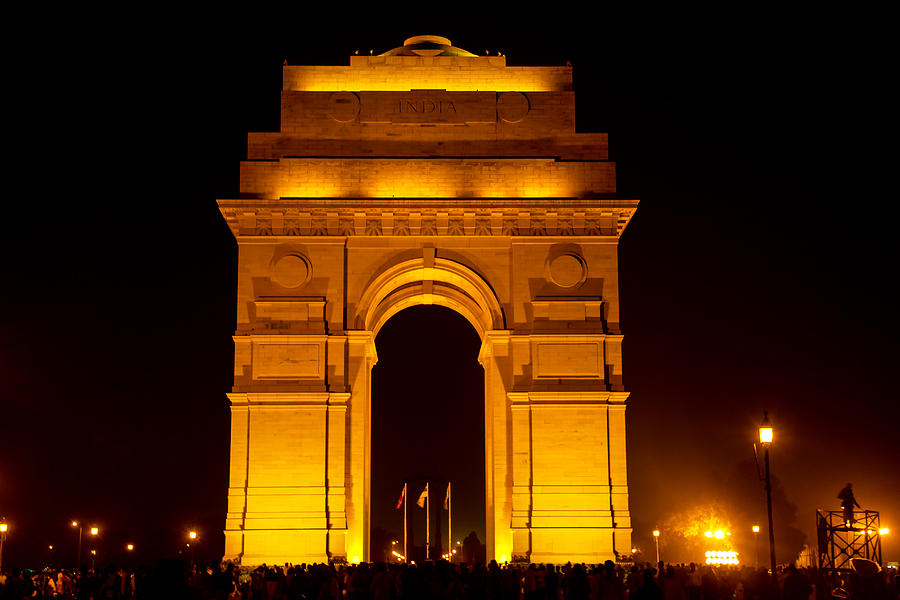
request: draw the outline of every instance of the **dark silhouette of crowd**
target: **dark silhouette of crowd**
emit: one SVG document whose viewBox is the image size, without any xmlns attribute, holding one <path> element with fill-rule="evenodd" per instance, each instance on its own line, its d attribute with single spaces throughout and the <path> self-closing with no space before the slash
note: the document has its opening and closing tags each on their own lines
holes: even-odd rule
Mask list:
<svg viewBox="0 0 900 600">
<path fill-rule="evenodd" d="M 0 575 L 0 600 L 21 600 L 27 598 L 75 600 L 351 600 L 761 600 L 831 600 L 824 581 L 815 568 L 798 568 L 792 565 L 779 569 L 777 593 L 768 570 L 746 566 L 671 565 L 657 564 L 615 565 L 611 560 L 601 565 L 569 564 L 452 564 L 446 561 L 411 564 L 362 563 L 357 565 L 309 564 L 242 568 L 230 563 L 188 569 L 182 561 L 162 561 L 155 566 L 126 571 L 112 566 L 96 571 L 47 570 L 39 572 L 13 570 Z M 898 580 L 895 569 L 887 569 L 869 578 L 852 577 L 845 590 L 850 600 L 898 600 Z"/>
</svg>

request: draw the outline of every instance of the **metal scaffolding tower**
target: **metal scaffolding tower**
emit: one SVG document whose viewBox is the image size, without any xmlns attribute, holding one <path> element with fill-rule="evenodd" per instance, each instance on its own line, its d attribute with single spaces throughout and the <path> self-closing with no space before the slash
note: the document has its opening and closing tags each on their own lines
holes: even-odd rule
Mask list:
<svg viewBox="0 0 900 600">
<path fill-rule="evenodd" d="M 819 509 L 817 513 L 818 560 L 821 571 L 830 592 L 840 589 L 846 589 L 851 573 L 855 570 L 853 559 L 865 559 L 882 565 L 882 554 L 879 512 L 869 510 L 853 511 L 851 520 L 847 521 L 843 511 L 827 511 Z"/>
</svg>

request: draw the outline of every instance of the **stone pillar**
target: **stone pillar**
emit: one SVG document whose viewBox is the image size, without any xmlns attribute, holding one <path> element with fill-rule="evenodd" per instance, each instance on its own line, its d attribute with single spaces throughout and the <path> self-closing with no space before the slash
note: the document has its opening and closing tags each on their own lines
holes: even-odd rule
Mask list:
<svg viewBox="0 0 900 600">
<path fill-rule="evenodd" d="M 348 461 L 348 471 L 346 475 L 347 559 L 352 562 L 367 561 L 369 552 L 371 452 L 371 369 L 378 362 L 373 333 L 369 331 L 347 331 L 348 353 L 347 373 L 351 391 L 348 410 L 349 416 L 348 438 L 346 442 Z"/>
<path fill-rule="evenodd" d="M 232 406 L 231 482 L 229 489 L 229 505 L 226 520 L 226 559 L 247 564 L 290 562 L 320 562 L 325 560 L 327 547 L 326 464 L 330 394 L 326 392 L 279 392 L 275 393 L 229 393 Z"/>
<path fill-rule="evenodd" d="M 485 400 L 486 546 L 488 560 L 495 559 L 502 562 L 513 558 L 513 533 L 511 522 L 513 505 L 509 468 L 510 461 L 508 439 L 510 427 L 510 411 L 507 397 L 509 365 L 509 348 L 510 332 L 494 330 L 485 332 L 478 359 L 484 368 Z"/>
</svg>

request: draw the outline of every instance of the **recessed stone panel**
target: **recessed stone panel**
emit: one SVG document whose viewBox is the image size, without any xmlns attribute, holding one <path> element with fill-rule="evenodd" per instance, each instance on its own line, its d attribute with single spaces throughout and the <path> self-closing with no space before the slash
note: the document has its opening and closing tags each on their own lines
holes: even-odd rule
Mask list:
<svg viewBox="0 0 900 600">
<path fill-rule="evenodd" d="M 602 374 L 600 344 L 595 342 L 587 343 L 537 343 L 536 377 L 598 377 Z"/>
<path fill-rule="evenodd" d="M 319 378 L 321 371 L 322 345 L 313 343 L 307 344 L 254 344 L 253 373 L 255 379 L 278 379 Z"/>
</svg>

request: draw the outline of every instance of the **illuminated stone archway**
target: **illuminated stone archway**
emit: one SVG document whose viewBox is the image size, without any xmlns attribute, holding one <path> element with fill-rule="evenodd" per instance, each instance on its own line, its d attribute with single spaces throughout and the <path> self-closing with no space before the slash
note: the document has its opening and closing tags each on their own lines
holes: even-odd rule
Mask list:
<svg viewBox="0 0 900 600">
<path fill-rule="evenodd" d="M 418 304 L 437 304 L 453 309 L 473 324 L 483 343 L 478 358 L 485 371 L 485 447 L 487 548 L 489 558 L 598 562 L 630 548 L 624 414 L 618 305 L 617 242 L 638 202 L 613 198 L 615 177 L 604 134 L 575 134 L 571 67 L 506 67 L 504 57 L 477 57 L 431 36 L 411 39 L 401 48 L 376 57 L 352 57 L 350 67 L 284 67 L 281 132 L 249 134 L 248 160 L 241 165 L 241 198 L 218 202 L 239 246 L 238 301 L 231 434 L 231 453 L 225 557 L 247 564 L 367 559 L 369 545 L 371 368 L 377 360 L 374 338 L 381 326 L 401 309 Z"/>
</svg>

